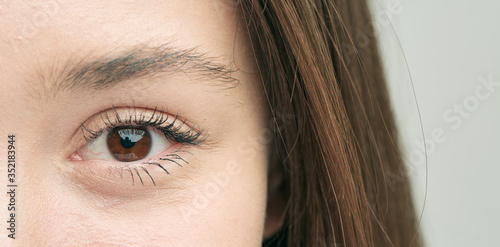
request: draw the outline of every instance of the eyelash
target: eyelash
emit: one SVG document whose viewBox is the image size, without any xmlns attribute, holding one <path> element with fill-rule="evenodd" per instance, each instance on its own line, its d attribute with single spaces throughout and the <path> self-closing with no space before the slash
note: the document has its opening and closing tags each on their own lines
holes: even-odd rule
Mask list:
<svg viewBox="0 0 500 247">
<path fill-rule="evenodd" d="M 143 186 L 144 182 L 140 174 L 139 169 L 143 170 L 150 178 L 156 187 L 156 183 L 145 165 L 153 165 L 159 167 L 168 174 L 171 173 L 159 162 L 166 161 L 177 164 L 178 166 L 182 167 L 181 163 L 190 164 L 186 160 L 178 154 L 183 153 L 193 154 L 182 148 L 197 145 L 205 140 L 202 138 L 203 130 L 197 131 L 190 127 L 186 131 L 181 131 L 182 127 L 187 124 L 185 119 L 176 127 L 176 122 L 180 121 L 178 115 L 174 116 L 173 120 L 169 121 L 169 115 L 162 111 L 159 111 L 156 106 L 150 116 L 146 116 L 146 109 L 138 112 L 136 108 L 132 108 L 132 113 L 128 114 L 128 118 L 123 118 L 113 105 L 113 113 L 111 117 L 107 110 L 99 116 L 104 126 L 96 130 L 92 130 L 86 127 L 84 123 L 81 124 L 81 130 L 84 137 L 88 144 L 92 143 L 105 132 L 121 126 L 138 126 L 156 130 L 164 135 L 169 141 L 173 141 L 182 144 L 180 148 L 173 152 L 160 157 L 157 161 L 148 160 L 142 162 L 142 165 L 123 165 L 113 167 L 119 170 L 121 176 L 123 179 L 123 170 L 127 169 L 131 175 L 133 185 L 135 185 L 134 171 Z"/>
<path fill-rule="evenodd" d="M 146 112 L 144 111 L 140 112 L 138 116 L 136 113 L 136 108 L 133 109 L 133 114 L 129 114 L 128 119 L 123 120 L 115 107 L 113 107 L 114 115 L 114 120 L 111 120 L 109 114 L 106 112 L 101 114 L 101 119 L 105 126 L 97 131 L 89 130 L 82 122 L 81 129 L 83 134 L 88 143 L 90 143 L 102 135 L 104 131 L 110 130 L 116 127 L 125 126 L 137 126 L 153 128 L 162 133 L 168 140 L 177 142 L 183 144 L 196 145 L 202 142 L 204 140 L 199 140 L 203 132 L 202 130 L 198 132 L 190 128 L 186 131 L 179 131 L 185 125 L 186 121 L 185 119 L 179 126 L 175 126 L 176 122 L 179 121 L 177 114 L 171 122 L 165 126 L 162 126 L 169 120 L 169 116 L 155 107 L 151 116 L 146 121 Z"/>
</svg>

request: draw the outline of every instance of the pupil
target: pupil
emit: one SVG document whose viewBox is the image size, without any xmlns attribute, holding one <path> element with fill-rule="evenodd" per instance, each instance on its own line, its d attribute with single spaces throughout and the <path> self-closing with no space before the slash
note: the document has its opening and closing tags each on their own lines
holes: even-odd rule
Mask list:
<svg viewBox="0 0 500 247">
<path fill-rule="evenodd" d="M 132 148 L 135 144 L 135 142 L 132 142 L 129 137 L 125 137 L 125 139 L 121 138 L 121 144 L 124 148 L 128 149 Z"/>
</svg>

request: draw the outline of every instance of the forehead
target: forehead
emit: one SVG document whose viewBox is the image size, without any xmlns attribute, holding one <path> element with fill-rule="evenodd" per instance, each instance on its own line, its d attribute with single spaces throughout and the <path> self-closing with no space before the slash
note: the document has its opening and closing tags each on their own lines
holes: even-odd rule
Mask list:
<svg viewBox="0 0 500 247">
<path fill-rule="evenodd" d="M 196 49 L 196 54 L 211 58 L 210 62 L 223 65 L 236 64 L 248 72 L 254 68 L 247 60 L 249 53 L 246 34 L 242 29 L 241 18 L 233 1 L 221 0 L 139 1 L 94 1 L 90 0 L 80 1 L 8 1 L 0 0 L 0 63 L 0 91 L 7 92 L 15 97 L 24 99 L 16 108 L 37 109 L 41 106 L 39 98 L 52 93 L 46 91 L 57 87 L 58 79 L 53 77 L 60 74 L 67 64 L 98 59 L 117 58 L 140 47 L 171 47 L 183 51 Z M 6 104 L 14 99 L 6 98 L 0 99 L 0 104 Z"/>
<path fill-rule="evenodd" d="M 213 0 L 161 1 L 72 1 L 51 0 L 47 1 L 12 1 L 0 0 L 0 24 L 2 40 L 17 44 L 25 44 L 49 34 L 60 36 L 65 33 L 69 37 L 77 36 L 84 41 L 99 39 L 104 39 L 103 41 L 120 43 L 124 37 L 129 41 L 149 39 L 159 39 L 163 37 L 168 37 L 174 34 L 183 39 L 187 33 L 191 39 L 196 37 L 215 38 L 213 35 L 205 36 L 219 29 L 223 33 L 231 30 L 229 19 L 235 8 L 231 1 Z M 188 39 L 181 42 L 191 43 Z"/>
<path fill-rule="evenodd" d="M 41 67 L 71 59 L 77 60 L 90 56 L 102 56 L 109 53 L 118 53 L 140 44 L 155 47 L 166 45 L 183 49 L 196 48 L 198 52 L 219 58 L 222 63 L 232 60 L 232 50 L 238 25 L 235 5 L 230 1 L 199 0 L 195 1 L 64 1 L 57 0 L 49 1 L 8 1 L 0 0 L 0 73 L 4 78 L 9 77 L 9 81 L 14 81 Z"/>
</svg>

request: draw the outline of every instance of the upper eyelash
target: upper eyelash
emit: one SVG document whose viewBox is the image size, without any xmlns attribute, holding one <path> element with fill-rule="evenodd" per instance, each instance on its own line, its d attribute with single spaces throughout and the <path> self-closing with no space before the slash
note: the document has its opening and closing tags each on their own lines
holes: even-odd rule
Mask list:
<svg viewBox="0 0 500 247">
<path fill-rule="evenodd" d="M 196 131 L 191 128 L 185 131 L 179 131 L 185 124 L 187 120 L 183 120 L 178 126 L 175 126 L 177 121 L 180 121 L 177 114 L 176 114 L 171 122 L 164 126 L 163 126 L 170 119 L 169 115 L 162 111 L 158 111 L 157 107 L 155 107 L 150 117 L 147 117 L 145 111 L 137 113 L 135 107 L 133 110 L 134 114 L 129 114 L 128 118 L 124 119 L 122 118 L 115 107 L 113 105 L 114 116 L 114 120 L 111 119 L 107 111 L 101 114 L 100 117 L 105 126 L 105 127 L 98 130 L 92 130 L 88 128 L 82 123 L 81 128 L 84 137 L 88 143 L 90 143 L 102 135 L 103 132 L 114 128 L 120 126 L 134 125 L 135 126 L 151 127 L 161 132 L 167 139 L 183 144 L 195 145 L 200 143 L 204 140 L 201 137 L 203 131 Z"/>
</svg>

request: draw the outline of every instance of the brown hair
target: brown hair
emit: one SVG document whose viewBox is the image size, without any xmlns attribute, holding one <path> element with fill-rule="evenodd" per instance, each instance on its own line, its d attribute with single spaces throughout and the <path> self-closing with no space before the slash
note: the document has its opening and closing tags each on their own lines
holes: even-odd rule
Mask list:
<svg viewBox="0 0 500 247">
<path fill-rule="evenodd" d="M 398 149 L 394 122 L 389 102 L 381 63 L 376 41 L 372 39 L 354 54 L 343 49 L 345 44 L 359 48 L 351 35 L 360 29 L 374 38 L 373 30 L 364 28 L 371 23 L 366 1 L 334 0 L 239 0 L 250 36 L 275 123 L 275 156 L 283 176 L 281 190 L 287 201 L 283 214 L 283 223 L 279 232 L 264 245 L 271 246 L 421 246 L 408 181 L 398 183 L 396 187 L 389 188 L 386 174 L 401 174 L 405 167 Z"/>
</svg>

